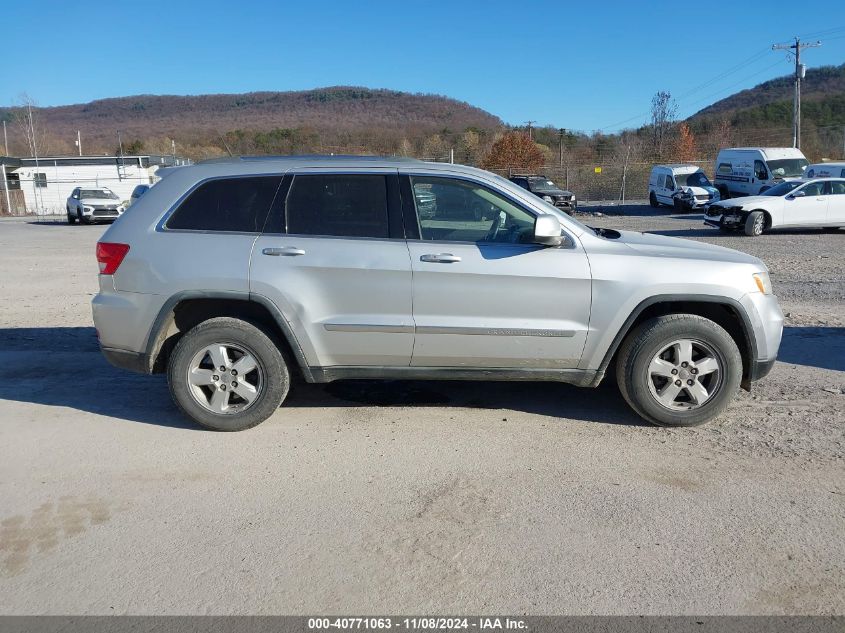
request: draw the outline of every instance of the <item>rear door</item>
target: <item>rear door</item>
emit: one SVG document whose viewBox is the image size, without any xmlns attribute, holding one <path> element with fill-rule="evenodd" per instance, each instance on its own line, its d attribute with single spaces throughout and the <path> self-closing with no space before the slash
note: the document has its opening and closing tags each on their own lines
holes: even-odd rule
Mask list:
<svg viewBox="0 0 845 633">
<path fill-rule="evenodd" d="M 301 170 L 292 172 L 286 179 L 284 194 L 274 207 L 265 230 L 254 246 L 250 273 L 250 291 L 271 300 L 285 314 L 311 366 L 409 366 L 413 344 L 413 322 L 411 312 L 411 269 L 407 245 L 404 240 L 396 170 Z"/>
<path fill-rule="evenodd" d="M 535 212 L 485 183 L 464 177 L 416 173 L 401 177 L 408 243 L 413 273 L 413 310 L 416 332 L 411 365 L 417 367 L 576 368 L 584 347 L 589 319 L 591 296 L 591 280 L 586 254 L 573 237 L 567 247 L 551 248 L 531 243 Z M 419 214 L 419 199 L 434 196 L 434 213 Z"/>
<path fill-rule="evenodd" d="M 845 180 L 834 180 L 829 183 L 830 189 L 830 194 L 828 203 L 827 220 L 831 226 L 845 226 Z"/>
</svg>

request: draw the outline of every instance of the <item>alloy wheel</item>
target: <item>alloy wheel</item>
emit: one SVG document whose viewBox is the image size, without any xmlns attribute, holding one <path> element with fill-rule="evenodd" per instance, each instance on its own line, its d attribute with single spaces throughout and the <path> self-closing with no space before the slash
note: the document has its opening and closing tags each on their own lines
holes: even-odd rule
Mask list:
<svg viewBox="0 0 845 633">
<path fill-rule="evenodd" d="M 648 385 L 650 393 L 659 404 L 667 409 L 684 411 L 696 409 L 708 402 L 721 387 L 723 376 L 722 362 L 720 357 L 710 345 L 698 340 L 680 339 L 665 346 L 653 357 L 648 367 Z"/>
<path fill-rule="evenodd" d="M 263 371 L 254 354 L 242 346 L 229 343 L 215 343 L 205 347 L 194 355 L 188 367 L 186 379 L 193 397 L 202 407 L 216 414 L 229 415 L 239 413 L 247 409 L 257 401 L 265 382 Z"/>
</svg>

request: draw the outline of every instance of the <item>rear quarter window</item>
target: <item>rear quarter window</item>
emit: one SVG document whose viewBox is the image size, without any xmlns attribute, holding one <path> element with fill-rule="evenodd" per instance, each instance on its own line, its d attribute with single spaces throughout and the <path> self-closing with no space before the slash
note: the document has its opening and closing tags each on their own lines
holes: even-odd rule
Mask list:
<svg viewBox="0 0 845 633">
<path fill-rule="evenodd" d="M 222 231 L 239 232 L 261 232 L 281 180 L 281 176 L 258 176 L 259 177 L 224 178 L 212 180 L 202 183 L 183 200 L 165 223 L 166 229 L 181 230 Z"/>
</svg>

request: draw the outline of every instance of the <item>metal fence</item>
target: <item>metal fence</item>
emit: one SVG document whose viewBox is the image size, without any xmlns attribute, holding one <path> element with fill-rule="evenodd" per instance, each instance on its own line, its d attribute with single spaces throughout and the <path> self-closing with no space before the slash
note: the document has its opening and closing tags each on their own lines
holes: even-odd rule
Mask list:
<svg viewBox="0 0 845 633">
<path fill-rule="evenodd" d="M 616 163 L 611 164 L 591 163 L 573 164 L 561 166 L 557 165 L 547 165 L 532 172 L 541 174 L 552 180 L 560 187 L 575 193 L 579 201 L 644 200 L 648 198 L 648 182 L 651 171 L 656 163 L 650 162 L 640 162 L 624 164 Z M 712 177 L 713 161 L 675 161 L 700 167 L 708 176 Z M 526 169 L 511 169 L 495 170 L 499 174 L 507 177 L 515 173 L 526 173 Z"/>
</svg>

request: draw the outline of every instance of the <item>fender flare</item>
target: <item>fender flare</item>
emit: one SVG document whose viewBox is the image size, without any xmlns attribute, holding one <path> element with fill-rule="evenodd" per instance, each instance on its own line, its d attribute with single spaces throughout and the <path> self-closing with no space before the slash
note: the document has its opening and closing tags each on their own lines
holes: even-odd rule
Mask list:
<svg viewBox="0 0 845 633">
<path fill-rule="evenodd" d="M 183 301 L 195 299 L 218 299 L 250 302 L 262 306 L 269 312 L 291 349 L 306 381 L 313 382 L 313 375 L 301 346 L 289 322 L 275 304 L 266 297 L 252 293 L 237 291 L 215 291 L 187 290 L 178 292 L 170 296 L 161 307 L 148 333 L 145 341 L 144 366 L 146 373 L 153 373 L 155 361 L 160 351 L 173 319 L 176 306 Z"/>
<path fill-rule="evenodd" d="M 644 310 L 651 306 L 662 303 L 683 302 L 709 303 L 731 307 L 732 311 L 740 316 L 741 327 L 749 353 L 748 371 L 757 359 L 757 345 L 751 320 L 740 302 L 729 297 L 714 295 L 680 294 L 672 294 L 670 295 L 655 295 L 644 300 L 635 307 L 626 319 L 614 338 L 605 354 L 597 372 L 597 376 L 603 376 L 609 366 L 611 361 L 621 344 L 632 328 L 634 323 Z"/>
</svg>

